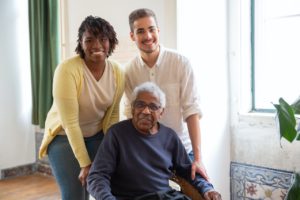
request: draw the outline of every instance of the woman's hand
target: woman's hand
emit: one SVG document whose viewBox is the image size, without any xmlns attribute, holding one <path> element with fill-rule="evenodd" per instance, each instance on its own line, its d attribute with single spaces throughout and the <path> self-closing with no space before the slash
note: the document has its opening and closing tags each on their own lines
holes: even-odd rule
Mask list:
<svg viewBox="0 0 300 200">
<path fill-rule="evenodd" d="M 86 180 L 89 173 L 89 172 L 91 165 L 89 165 L 85 167 L 82 167 L 80 172 L 79 177 L 78 177 L 83 187 L 84 186 L 86 185 Z"/>
</svg>

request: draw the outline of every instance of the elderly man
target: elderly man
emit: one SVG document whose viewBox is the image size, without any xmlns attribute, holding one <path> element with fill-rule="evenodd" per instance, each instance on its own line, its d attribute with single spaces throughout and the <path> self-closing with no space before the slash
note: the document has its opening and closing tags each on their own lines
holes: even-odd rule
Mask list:
<svg viewBox="0 0 300 200">
<path fill-rule="evenodd" d="M 170 199 L 190 199 L 179 192 L 172 190 L 169 185 L 169 180 L 172 176 L 174 172 L 191 183 L 198 190 L 205 200 L 221 200 L 220 194 L 213 189 L 213 186 L 198 174 L 193 181 L 190 176 L 192 163 L 187 154 L 184 147 L 176 133 L 171 129 L 158 122 L 163 113 L 166 102 L 165 95 L 158 86 L 150 82 L 145 82 L 134 89 L 132 97 L 132 119 L 126 120 L 113 125 L 106 134 L 90 170 L 88 178 L 88 192 L 98 200 L 103 199 L 132 200 L 137 199 L 141 200 Z"/>
</svg>

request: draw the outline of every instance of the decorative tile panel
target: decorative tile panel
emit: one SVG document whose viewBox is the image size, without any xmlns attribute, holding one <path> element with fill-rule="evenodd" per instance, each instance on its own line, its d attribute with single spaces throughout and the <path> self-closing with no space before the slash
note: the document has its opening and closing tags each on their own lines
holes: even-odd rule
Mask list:
<svg viewBox="0 0 300 200">
<path fill-rule="evenodd" d="M 293 177 L 294 176 L 293 172 L 287 171 L 268 168 L 246 164 L 231 162 L 230 172 L 231 184 L 230 182 L 231 196 L 231 200 L 284 200 L 288 190 L 292 183 Z"/>
</svg>

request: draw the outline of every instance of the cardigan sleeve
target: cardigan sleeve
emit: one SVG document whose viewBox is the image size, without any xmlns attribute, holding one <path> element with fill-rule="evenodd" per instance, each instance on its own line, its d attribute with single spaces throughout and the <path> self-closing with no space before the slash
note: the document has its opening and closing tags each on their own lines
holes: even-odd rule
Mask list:
<svg viewBox="0 0 300 200">
<path fill-rule="evenodd" d="M 56 104 L 62 125 L 66 133 L 67 137 L 75 156 L 79 163 L 80 167 L 84 167 L 92 164 L 85 146 L 84 139 L 79 124 L 79 110 L 78 95 L 81 88 L 81 84 L 80 83 L 82 74 L 80 74 L 80 66 L 81 62 L 78 58 L 75 61 L 63 63 L 63 64 L 59 66 L 55 72 L 53 82 L 53 95 L 54 103 Z"/>
</svg>

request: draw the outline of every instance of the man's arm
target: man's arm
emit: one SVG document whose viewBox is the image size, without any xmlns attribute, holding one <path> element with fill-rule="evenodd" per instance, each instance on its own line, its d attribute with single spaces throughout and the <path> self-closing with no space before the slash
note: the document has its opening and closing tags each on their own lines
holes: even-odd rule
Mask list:
<svg viewBox="0 0 300 200">
<path fill-rule="evenodd" d="M 124 108 L 123 114 L 125 115 L 126 119 L 128 119 L 132 117 L 131 110 L 130 97 L 128 95 L 129 92 L 126 92 L 126 89 L 125 92 L 123 96 Z M 127 91 L 129 90 L 128 88 Z"/>
<path fill-rule="evenodd" d="M 196 188 L 203 197 L 206 192 L 213 190 L 213 185 L 205 180 L 200 174 L 196 174 L 196 175 L 194 179 L 191 178 L 192 164 L 188 155 L 182 143 L 178 137 L 177 141 L 173 141 L 174 147 L 173 152 L 172 157 L 173 155 L 173 164 L 174 170 L 176 175 L 181 177 L 184 179 Z"/>
<path fill-rule="evenodd" d="M 174 154 L 173 153 L 174 163 L 174 168 L 176 175 L 181 177 L 191 184 L 191 185 L 195 187 L 205 200 L 220 200 L 222 199 L 220 194 L 214 190 L 213 185 L 203 178 L 200 174 L 196 173 L 195 178 L 193 179 L 192 180 L 190 175 L 192 170 L 191 164 L 192 165 L 183 145 L 178 138 L 178 142 L 174 142 L 174 146 L 175 150 L 173 150 Z"/>
<path fill-rule="evenodd" d="M 194 160 L 192 164 L 191 177 L 193 181 L 195 177 L 196 176 L 196 172 L 202 175 L 202 177 L 208 181 L 209 179 L 205 168 L 202 162 L 201 153 L 201 135 L 199 118 L 198 114 L 192 114 L 194 115 L 190 115 L 186 120 L 190 138 L 191 140 L 193 150 L 194 154 Z"/>
<path fill-rule="evenodd" d="M 124 100 L 124 114 L 126 117 L 128 119 L 132 117 L 131 110 L 131 106 L 130 101 L 131 103 L 131 97 L 133 90 L 135 86 L 132 84 L 132 80 L 130 78 L 131 73 L 130 70 L 130 65 L 126 65 L 125 68 L 125 74 L 124 72 L 125 81 L 124 96 L 123 94 Z"/>
<path fill-rule="evenodd" d="M 180 69 L 182 70 L 181 75 L 182 73 L 180 84 L 180 89 L 181 93 L 180 94 L 182 109 L 183 119 L 186 121 L 188 129 L 194 155 L 194 159 L 192 167 L 191 178 L 194 179 L 195 177 L 195 172 L 199 173 L 207 180 L 209 179 L 204 166 L 202 162 L 201 151 L 201 136 L 199 119 L 200 119 L 202 114 L 199 103 L 199 98 L 196 78 L 193 69 L 189 60 L 185 58 L 182 63 L 182 67 Z"/>
</svg>

